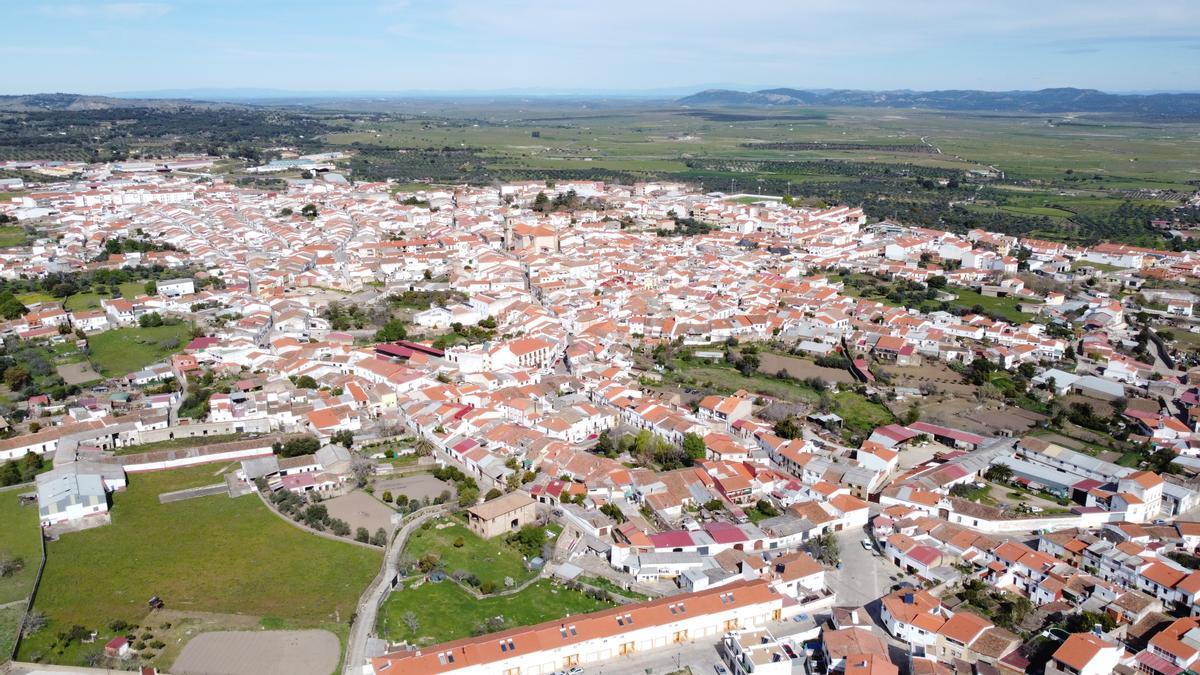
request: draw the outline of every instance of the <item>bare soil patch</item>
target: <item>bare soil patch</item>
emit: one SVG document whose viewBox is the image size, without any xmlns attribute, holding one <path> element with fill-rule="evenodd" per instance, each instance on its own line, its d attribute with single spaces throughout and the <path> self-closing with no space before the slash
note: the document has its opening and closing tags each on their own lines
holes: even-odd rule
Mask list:
<svg viewBox="0 0 1200 675">
<path fill-rule="evenodd" d="M 322 502 L 326 507 L 331 517 L 343 519 L 353 530 L 363 526 L 370 532 L 374 532 L 380 528 L 390 531 L 390 520 L 395 511 L 372 496 L 360 490 L 356 490 L 343 495 Z"/>
<path fill-rule="evenodd" d="M 68 385 L 78 385 L 90 382 L 95 382 L 104 378 L 94 370 L 88 362 L 77 362 L 57 366 L 57 372 Z"/>
<path fill-rule="evenodd" d="M 428 498 L 432 500 L 442 494 L 443 491 L 449 490 L 452 496 L 456 494 L 453 486 L 437 479 L 429 474 L 418 474 L 398 478 L 376 479 L 375 484 L 375 491 L 380 494 L 384 491 L 390 491 L 395 496 L 401 494 L 408 496 L 410 500 Z"/>
<path fill-rule="evenodd" d="M 892 379 L 893 386 L 917 388 L 924 384 L 932 384 L 938 392 L 958 396 L 973 396 L 976 388 L 972 385 L 963 383 L 960 375 L 943 364 L 937 363 L 929 363 L 919 366 L 887 366 L 882 368 Z"/>
<path fill-rule="evenodd" d="M 327 675 L 337 668 L 340 651 L 339 639 L 331 632 L 323 630 L 299 631 L 222 631 L 201 634 L 187 643 L 171 670 L 175 675 Z"/>
<path fill-rule="evenodd" d="M 790 377 L 802 380 L 815 377 L 830 383 L 853 383 L 854 379 L 847 370 L 818 366 L 811 360 L 802 358 L 770 353 L 760 353 L 759 372 L 773 375 L 782 370 L 786 371 Z"/>
</svg>

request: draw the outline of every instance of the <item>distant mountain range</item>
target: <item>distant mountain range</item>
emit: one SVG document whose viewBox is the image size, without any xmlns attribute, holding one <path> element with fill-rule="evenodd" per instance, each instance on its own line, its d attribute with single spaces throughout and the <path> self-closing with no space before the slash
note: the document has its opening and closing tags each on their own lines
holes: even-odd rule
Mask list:
<svg viewBox="0 0 1200 675">
<path fill-rule="evenodd" d="M 1006 91 L 952 90 L 922 91 L 802 90 L 786 88 L 776 88 L 748 92 L 724 89 L 710 89 L 676 100 L 679 105 L 696 107 L 705 106 L 831 106 L 854 107 L 921 108 L 961 111 L 1056 113 L 1075 112 L 1120 113 L 1183 118 L 1200 118 L 1200 94 L 1194 93 L 1133 95 L 1129 94 L 1113 94 L 1091 89 L 1057 88 L 1032 91 Z"/>
<path fill-rule="evenodd" d="M 229 104 L 190 100 L 154 99 L 139 99 L 60 93 L 44 93 L 23 95 L 0 95 L 0 111 L 10 112 L 59 111 L 86 111 L 138 107 L 162 110 L 176 110 L 183 107 L 198 108 L 223 108 L 234 107 Z"/>
<path fill-rule="evenodd" d="M 950 111 L 980 111 L 1041 114 L 1072 113 L 1112 113 L 1174 119 L 1200 119 L 1200 93 L 1113 94 L 1092 89 L 1060 88 L 1025 91 L 940 90 L 934 91 L 894 90 L 890 91 L 774 88 L 751 91 L 728 89 L 707 89 L 672 101 L 681 107 L 786 107 L 819 106 L 939 109 Z M 0 95 L 0 111 L 15 112 L 46 111 L 81 111 L 136 107 L 159 109 L 244 107 L 248 105 L 337 107 L 339 103 L 379 101 L 412 102 L 421 100 L 520 101 L 530 104 L 572 101 L 624 106 L 637 99 L 660 105 L 669 100 L 657 92 L 626 98 L 607 98 L 598 92 L 568 96 L 560 94 L 537 95 L 494 92 L 484 98 L 480 94 L 419 92 L 362 94 L 329 92 L 321 95 L 265 89 L 211 90 L 176 90 L 169 92 L 144 92 L 139 97 L 122 95 L 104 96 L 63 93 Z"/>
</svg>

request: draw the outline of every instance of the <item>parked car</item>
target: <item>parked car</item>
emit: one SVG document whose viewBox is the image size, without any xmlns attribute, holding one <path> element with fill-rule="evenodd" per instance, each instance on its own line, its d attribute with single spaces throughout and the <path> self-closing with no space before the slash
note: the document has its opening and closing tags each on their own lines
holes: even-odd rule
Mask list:
<svg viewBox="0 0 1200 675">
<path fill-rule="evenodd" d="M 860 541 L 863 548 L 869 551 L 873 549 L 873 544 L 870 538 L 865 538 Z"/>
</svg>

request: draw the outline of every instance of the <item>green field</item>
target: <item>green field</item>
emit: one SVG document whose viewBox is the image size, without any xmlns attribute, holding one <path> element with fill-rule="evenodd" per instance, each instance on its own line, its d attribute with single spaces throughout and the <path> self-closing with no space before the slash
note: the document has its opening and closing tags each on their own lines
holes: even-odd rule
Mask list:
<svg viewBox="0 0 1200 675">
<path fill-rule="evenodd" d="M 843 425 L 845 429 L 860 435 L 867 435 L 876 427 L 893 423 L 895 419 L 891 412 L 883 405 L 871 402 L 861 395 L 852 391 L 840 391 L 833 395 L 836 406 L 834 412 L 843 418 Z"/>
<path fill-rule="evenodd" d="M 744 375 L 732 367 L 715 363 L 710 364 L 698 360 L 690 362 L 676 361 L 677 370 L 663 373 L 664 378 L 685 387 L 697 387 L 705 391 L 729 394 L 741 389 L 754 393 L 795 402 L 814 401 L 818 398 L 817 392 L 808 386 L 792 381 L 780 380 L 764 374 Z"/>
<path fill-rule="evenodd" d="M 384 603 L 377 619 L 377 629 L 381 636 L 391 641 L 407 640 L 418 645 L 429 645 L 461 638 L 480 632 L 495 632 L 491 630 L 480 631 L 486 621 L 498 616 L 503 617 L 503 625 L 493 627 L 497 630 L 534 624 L 571 615 L 591 612 L 613 606 L 610 602 L 597 600 L 544 579 L 514 595 L 477 600 L 452 582 L 426 583 L 415 589 L 407 589 L 392 593 Z M 416 619 L 416 631 L 411 629 L 404 618 L 410 611 Z"/>
<path fill-rule="evenodd" d="M 27 234 L 23 227 L 17 226 L 0 226 L 0 248 L 20 246 L 27 241 Z"/>
<path fill-rule="evenodd" d="M 253 494 L 233 499 L 223 494 L 160 505 L 158 494 L 218 482 L 225 467 L 212 465 L 130 476 L 128 490 L 115 494 L 111 525 L 65 535 L 48 546 L 48 563 L 34 606 L 50 618 L 49 626 L 22 643 L 20 656 L 23 661 L 39 656 L 60 663 L 77 663 L 83 649 L 76 643 L 60 651 L 54 647 L 57 633 L 77 624 L 100 632 L 100 645 L 112 635 L 108 623 L 118 618 L 136 625 L 147 615 L 146 599 L 158 594 L 171 609 L 242 614 L 263 617 L 287 626 L 327 628 L 345 639 L 359 595 L 378 571 L 380 551 L 332 541 L 304 532 L 270 511 Z"/>
<path fill-rule="evenodd" d="M 25 609 L 24 605 L 16 604 L 0 608 L 0 658 L 7 660 L 14 647 L 20 624 Z"/>
<path fill-rule="evenodd" d="M 1032 315 L 1019 310 L 1018 305 L 1031 301 L 1025 300 L 1011 296 L 1002 298 L 985 296 L 975 291 L 959 287 L 953 287 L 946 290 L 957 295 L 957 299 L 949 303 L 953 306 L 968 310 L 978 305 L 982 307 L 986 313 L 1002 318 L 1011 323 L 1022 324 L 1032 319 Z"/>
<path fill-rule="evenodd" d="M 0 491 L 0 555 L 10 558 L 22 558 L 25 567 L 8 578 L 0 578 L 0 605 L 27 598 L 32 588 L 41 556 L 39 519 L 36 504 L 19 505 L 18 495 L 35 490 L 33 483 Z"/>
<path fill-rule="evenodd" d="M 1200 148 L 1200 124 L 1090 114 L 1069 116 L 918 110 L 835 108 L 688 108 L 631 105 L 595 109 L 567 103 L 444 103 L 419 106 L 380 103 L 376 111 L 408 115 L 343 121 L 344 130 L 322 136 L 333 147 L 351 146 L 371 156 L 356 168 L 403 180 L 431 176 L 436 181 L 542 178 L 662 178 L 702 182 L 705 190 L 790 195 L 816 201 L 861 204 L 873 218 L 893 217 L 914 224 L 955 229 L 976 227 L 1069 241 L 1116 240 L 1147 245 L 1167 243 L 1163 233 L 1150 228 L 1149 218 L 1161 216 L 1160 208 L 1178 205 L 1178 196 L 1130 195 L 1129 190 L 1148 189 L 1191 193 L 1200 174 L 1193 159 Z M 411 151 L 424 148 L 447 148 L 461 155 L 446 160 L 440 173 Z M 957 178 L 958 187 L 922 182 L 921 177 Z M 396 162 L 387 152 L 398 147 L 410 149 L 409 159 Z M 1119 212 L 1128 203 L 1137 215 Z"/>
<path fill-rule="evenodd" d="M 503 590 L 506 576 L 519 583 L 533 576 L 526 568 L 523 556 L 499 537 L 486 540 L 476 535 L 455 519 L 443 518 L 433 522 L 427 527 L 423 527 L 411 536 L 404 552 L 415 561 L 430 553 L 440 556 L 441 565 L 447 574 L 463 570 L 478 577 L 481 582 L 490 581 Z M 455 547 L 454 542 L 461 537 L 463 542 L 463 547 Z"/>
<path fill-rule="evenodd" d="M 190 327 L 187 323 L 146 328 L 130 327 L 111 330 L 89 337 L 88 342 L 91 359 L 98 372 L 107 377 L 122 376 L 164 359 L 174 353 L 180 351 L 190 338 Z M 173 347 L 167 347 L 173 341 L 178 344 Z"/>
<path fill-rule="evenodd" d="M 47 293 L 41 292 L 31 292 L 27 293 L 16 294 L 16 297 L 22 304 L 29 305 L 48 302 L 55 303 L 59 302 L 59 299 Z"/>
</svg>

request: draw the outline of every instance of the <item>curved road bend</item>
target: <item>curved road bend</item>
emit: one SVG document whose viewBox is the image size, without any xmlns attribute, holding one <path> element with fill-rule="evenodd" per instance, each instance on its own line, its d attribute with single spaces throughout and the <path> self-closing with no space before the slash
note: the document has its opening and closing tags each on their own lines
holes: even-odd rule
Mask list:
<svg viewBox="0 0 1200 675">
<path fill-rule="evenodd" d="M 383 567 L 361 597 L 356 608 L 356 617 L 351 629 L 347 644 L 343 672 L 347 675 L 362 675 L 366 661 L 366 643 L 375 625 L 378 608 L 384 597 L 391 589 L 390 581 L 397 573 L 397 564 L 407 539 L 416 528 L 429 519 L 441 516 L 451 510 L 445 505 L 433 505 L 415 512 L 407 517 L 385 551 Z"/>
</svg>

